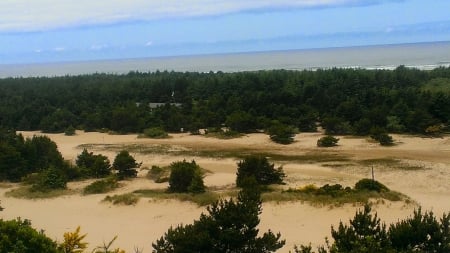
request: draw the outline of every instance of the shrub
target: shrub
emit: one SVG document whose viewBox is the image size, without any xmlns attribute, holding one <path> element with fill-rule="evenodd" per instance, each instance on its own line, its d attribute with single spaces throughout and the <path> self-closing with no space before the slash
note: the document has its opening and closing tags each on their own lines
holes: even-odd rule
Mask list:
<svg viewBox="0 0 450 253">
<path fill-rule="evenodd" d="M 360 180 L 356 183 L 354 188 L 357 190 L 363 190 L 380 192 L 385 191 L 389 191 L 389 190 L 386 186 L 375 180 L 365 178 Z"/>
<path fill-rule="evenodd" d="M 135 159 L 130 155 L 128 151 L 124 150 L 119 152 L 115 158 L 114 162 L 113 163 L 113 168 L 118 171 L 117 172 L 118 178 L 121 179 L 129 178 L 138 176 L 137 175 L 137 170 L 134 168 L 138 168 L 142 165 L 137 163 L 136 163 Z"/>
<path fill-rule="evenodd" d="M 171 172 L 169 179 L 169 192 L 186 192 L 197 193 L 204 192 L 206 187 L 204 186 L 201 168 L 193 160 L 191 163 L 184 161 L 180 162 L 175 162 L 170 165 Z"/>
<path fill-rule="evenodd" d="M 154 127 L 152 128 L 148 128 L 143 131 L 143 137 L 152 138 L 157 138 L 155 139 L 164 138 L 168 138 L 169 136 L 167 132 L 163 129 L 159 127 Z"/>
<path fill-rule="evenodd" d="M 383 146 L 389 146 L 394 144 L 392 137 L 386 133 L 384 129 L 377 127 L 375 127 L 370 130 L 371 135 L 370 133 L 371 138 L 377 141 Z"/>
<path fill-rule="evenodd" d="M 317 141 L 317 146 L 320 147 L 329 147 L 336 146 L 339 139 L 329 135 L 321 138 Z"/>
<path fill-rule="evenodd" d="M 291 126 L 289 126 L 276 122 L 268 129 L 268 132 L 271 140 L 277 143 L 282 144 L 289 144 L 293 142 L 294 142 L 295 131 L 294 130 Z"/>
<path fill-rule="evenodd" d="M 275 169 L 274 164 L 270 164 L 266 157 L 259 155 L 252 155 L 245 158 L 238 163 L 236 183 L 237 187 L 243 187 L 244 179 L 253 177 L 259 185 L 279 184 L 283 184 L 283 180 L 285 177 L 282 167 Z"/>
<path fill-rule="evenodd" d="M 64 134 L 67 136 L 72 136 L 76 134 L 76 129 L 71 125 L 65 129 Z"/>
<path fill-rule="evenodd" d="M 109 177 L 109 178 L 101 180 L 96 181 L 90 184 L 84 188 L 83 193 L 86 194 L 99 194 L 108 192 L 113 190 L 119 187 L 119 183 L 115 177 Z"/>
<path fill-rule="evenodd" d="M 34 191 L 39 191 L 43 192 L 52 190 L 61 189 L 66 189 L 67 181 L 67 179 L 63 172 L 60 170 L 55 169 L 54 167 L 51 167 L 39 173 L 39 174 L 36 181 L 32 186 L 31 190 Z"/>
<path fill-rule="evenodd" d="M 111 167 L 109 159 L 105 156 L 100 154 L 96 155 L 95 156 L 92 152 L 88 152 L 87 149 L 83 149 L 82 153 L 78 155 L 76 160 L 76 164 L 79 168 L 83 177 L 90 177 L 99 178 L 109 176 L 111 173 Z"/>
<path fill-rule="evenodd" d="M 162 237 L 152 244 L 154 253 L 195 252 L 202 253 L 217 252 L 252 252 L 265 253 L 274 252 L 283 246 L 285 243 L 280 234 L 275 234 L 270 230 L 262 234 L 257 227 L 259 224 L 259 215 L 261 212 L 261 202 L 259 192 L 249 191 L 245 188 L 239 194 L 236 200 L 219 200 L 207 207 L 207 213 L 201 215 L 199 219 L 188 225 L 179 225 L 174 228 L 170 228 Z"/>
<path fill-rule="evenodd" d="M 57 248 L 57 244 L 51 239 L 45 235 L 42 231 L 40 232 L 31 227 L 31 222 L 28 220 L 23 220 L 19 218 L 18 219 L 6 221 L 0 219 L 0 252 L 10 252 L 33 253 L 37 252 L 56 253 L 58 252 Z"/>
</svg>

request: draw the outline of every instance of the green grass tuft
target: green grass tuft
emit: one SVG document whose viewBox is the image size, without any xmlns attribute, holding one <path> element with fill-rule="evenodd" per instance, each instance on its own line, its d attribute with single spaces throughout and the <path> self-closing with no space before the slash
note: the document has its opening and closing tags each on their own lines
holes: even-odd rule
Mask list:
<svg viewBox="0 0 450 253">
<path fill-rule="evenodd" d="M 126 194 L 117 195 L 109 196 L 109 195 L 105 197 L 103 201 L 106 202 L 110 202 L 115 205 L 135 205 L 139 201 L 139 197 L 132 193 L 128 193 Z"/>
</svg>

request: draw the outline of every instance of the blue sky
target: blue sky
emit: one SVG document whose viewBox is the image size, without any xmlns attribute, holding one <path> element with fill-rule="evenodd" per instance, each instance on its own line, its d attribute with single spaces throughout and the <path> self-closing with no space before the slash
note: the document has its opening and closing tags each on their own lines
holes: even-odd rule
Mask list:
<svg viewBox="0 0 450 253">
<path fill-rule="evenodd" d="M 183 0 L 47 0 L 1 0 L 0 5 L 0 64 L 95 60 L 223 53 L 332 47 L 437 41 L 450 41 L 450 0 L 271 0 Z"/>
</svg>

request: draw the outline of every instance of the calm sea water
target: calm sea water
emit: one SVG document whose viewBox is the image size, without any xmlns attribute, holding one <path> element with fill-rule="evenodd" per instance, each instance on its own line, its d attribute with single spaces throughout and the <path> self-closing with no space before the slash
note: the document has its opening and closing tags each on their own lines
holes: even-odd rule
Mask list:
<svg viewBox="0 0 450 253">
<path fill-rule="evenodd" d="M 39 76 L 50 76 L 73 75 L 93 73 L 113 73 L 120 74 L 132 71 L 148 72 L 161 71 L 199 72 L 220 71 L 226 72 L 247 71 L 279 69 L 298 70 L 308 69 L 313 70 L 320 68 L 331 68 L 335 67 L 344 68 L 393 69 L 400 65 L 422 69 L 431 69 L 441 66 L 450 66 L 450 42 L 432 42 L 424 43 L 371 46 L 336 48 L 279 51 L 191 56 L 132 59 L 57 63 L 10 65 L 0 65 L 0 77 Z"/>
</svg>

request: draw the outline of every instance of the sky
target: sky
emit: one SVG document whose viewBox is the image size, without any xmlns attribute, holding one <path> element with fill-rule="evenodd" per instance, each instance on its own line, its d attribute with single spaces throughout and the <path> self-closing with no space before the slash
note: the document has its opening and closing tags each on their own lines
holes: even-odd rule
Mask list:
<svg viewBox="0 0 450 253">
<path fill-rule="evenodd" d="M 450 0 L 231 0 L 41 0 L 0 0 L 0 64 L 15 64 L 135 58 L 264 51 L 407 43 L 442 41 L 450 41 Z"/>
</svg>

